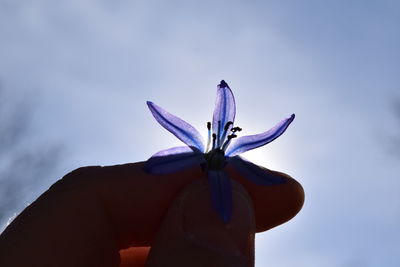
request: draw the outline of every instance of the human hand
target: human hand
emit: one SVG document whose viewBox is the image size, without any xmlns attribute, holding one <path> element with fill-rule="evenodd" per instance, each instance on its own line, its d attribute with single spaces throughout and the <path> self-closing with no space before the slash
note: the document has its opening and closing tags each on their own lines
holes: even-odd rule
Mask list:
<svg viewBox="0 0 400 267">
<path fill-rule="evenodd" d="M 274 227 L 289 220 L 301 209 L 304 199 L 304 193 L 301 186 L 293 179 L 282 173 L 264 170 L 287 180 L 285 184 L 270 186 L 257 186 L 243 178 L 232 169 L 226 169 L 230 177 L 238 182 L 233 182 L 233 212 L 232 219 L 228 224 L 224 224 L 212 208 L 210 203 L 208 188 L 204 174 L 198 167 L 173 174 L 158 176 L 148 174 L 142 171 L 143 163 L 129 164 L 105 167 L 86 167 L 75 170 L 56 183 L 18 216 L 0 236 L 0 267 L 14 266 L 77 266 L 151 266 L 254 266 L 254 234 Z"/>
</svg>

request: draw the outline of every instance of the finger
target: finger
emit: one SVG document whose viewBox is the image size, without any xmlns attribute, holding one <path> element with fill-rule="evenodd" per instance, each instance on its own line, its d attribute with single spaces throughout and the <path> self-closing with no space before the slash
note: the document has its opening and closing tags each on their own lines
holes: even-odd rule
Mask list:
<svg viewBox="0 0 400 267">
<path fill-rule="evenodd" d="M 254 244 L 255 226 L 253 209 L 251 200 L 244 188 L 236 182 L 233 182 L 232 189 L 233 210 L 232 217 L 229 223 L 225 224 L 212 207 L 210 199 L 210 190 L 206 179 L 195 181 L 184 189 L 174 201 L 169 210 L 161 226 L 156 239 L 151 249 L 148 261 L 146 267 L 171 266 L 181 267 L 186 266 L 217 266 L 221 267 L 228 266 L 254 266 Z"/>
<path fill-rule="evenodd" d="M 117 232 L 120 247 L 125 248 L 131 246 L 150 246 L 158 227 L 173 199 L 183 187 L 196 179 L 202 179 L 205 173 L 196 167 L 188 170 L 168 175 L 149 175 L 141 169 L 142 163 L 106 167 L 103 167 L 99 176 L 103 176 L 104 183 L 100 192 Z M 270 186 L 259 186 L 246 179 L 228 165 L 226 169 L 230 177 L 239 182 L 251 196 L 254 206 L 257 232 L 265 231 L 290 220 L 301 210 L 304 202 L 304 190 L 298 182 L 286 174 L 263 168 L 266 172 L 284 179 L 286 183 Z"/>
<path fill-rule="evenodd" d="M 304 203 L 304 191 L 301 185 L 294 179 L 287 174 L 271 170 L 261 167 L 262 168 L 271 175 L 282 178 L 285 182 L 281 184 L 268 186 L 260 186 L 253 183 L 245 178 L 232 168 L 227 167 L 227 171 L 231 178 L 239 182 L 248 192 L 253 202 L 256 221 L 256 232 L 263 232 L 286 222 L 293 218 L 301 209 Z"/>
</svg>

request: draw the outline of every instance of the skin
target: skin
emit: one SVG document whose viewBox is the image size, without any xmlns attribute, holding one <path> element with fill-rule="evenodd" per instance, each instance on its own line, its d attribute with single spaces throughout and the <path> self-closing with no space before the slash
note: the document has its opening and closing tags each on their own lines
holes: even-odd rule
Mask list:
<svg viewBox="0 0 400 267">
<path fill-rule="evenodd" d="M 226 170 L 233 181 L 233 214 L 230 223 L 224 224 L 211 206 L 206 176 L 198 166 L 173 174 L 159 176 L 147 174 L 142 170 L 143 162 L 105 167 L 96 166 L 80 168 L 68 174 L 53 185 L 17 217 L 0 236 L 0 266 L 42 266 L 97 266 L 246 266 L 254 266 L 254 233 L 265 231 L 289 220 L 299 212 L 304 202 L 304 192 L 300 184 L 286 174 L 264 170 L 285 179 L 287 183 L 271 186 L 258 186 L 248 181 L 228 166 Z"/>
</svg>

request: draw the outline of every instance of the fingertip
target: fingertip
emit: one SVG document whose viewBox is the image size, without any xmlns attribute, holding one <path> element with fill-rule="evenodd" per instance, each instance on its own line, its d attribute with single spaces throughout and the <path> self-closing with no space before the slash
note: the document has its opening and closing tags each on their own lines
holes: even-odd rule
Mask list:
<svg viewBox="0 0 400 267">
<path fill-rule="evenodd" d="M 264 186 L 258 185 L 248 180 L 233 169 L 229 169 L 229 175 L 245 187 L 253 202 L 256 221 L 256 232 L 262 232 L 268 230 L 288 221 L 297 215 L 303 206 L 305 197 L 304 189 L 298 181 L 284 173 L 270 170 L 262 168 L 271 175 L 282 178 L 286 183 L 276 185 Z"/>
<path fill-rule="evenodd" d="M 254 192 L 255 202 L 258 202 L 257 207 L 256 216 L 259 222 L 257 225 L 257 232 L 261 232 L 266 231 L 277 226 L 285 223 L 294 218 L 299 213 L 303 206 L 305 197 L 304 190 L 300 183 L 293 178 L 283 173 L 277 172 L 277 175 L 281 175 L 286 181 L 286 183 L 280 185 L 276 185 L 276 187 L 263 190 L 261 189 Z"/>
</svg>

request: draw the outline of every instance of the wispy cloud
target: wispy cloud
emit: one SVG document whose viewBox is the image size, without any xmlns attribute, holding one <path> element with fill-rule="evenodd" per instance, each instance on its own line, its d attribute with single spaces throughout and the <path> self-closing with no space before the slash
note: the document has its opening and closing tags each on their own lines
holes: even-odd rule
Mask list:
<svg viewBox="0 0 400 267">
<path fill-rule="evenodd" d="M 33 139 L 32 127 L 31 123 L 32 119 L 30 114 L 32 113 L 33 107 L 28 99 L 19 99 L 8 90 L 0 87 L 0 194 L 0 228 L 2 231 L 8 219 L 18 213 L 42 191 L 57 167 L 63 149 L 60 144 L 44 143 L 40 143 Z"/>
</svg>

